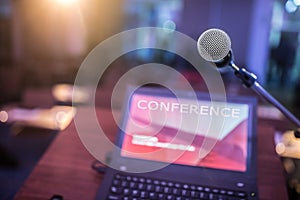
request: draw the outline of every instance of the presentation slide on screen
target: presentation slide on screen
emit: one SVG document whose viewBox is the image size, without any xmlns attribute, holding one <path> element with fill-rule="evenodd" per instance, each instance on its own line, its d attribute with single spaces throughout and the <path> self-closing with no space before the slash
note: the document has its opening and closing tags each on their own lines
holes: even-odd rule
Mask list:
<svg viewBox="0 0 300 200">
<path fill-rule="evenodd" d="M 200 100 L 180 99 L 169 97 L 163 97 L 134 94 L 132 98 L 127 122 L 125 126 L 125 134 L 122 146 L 121 156 L 163 162 L 228 170 L 241 171 L 246 171 L 247 148 L 248 114 L 248 106 L 244 104 L 215 102 Z M 198 153 L 207 151 L 204 157 Z"/>
</svg>

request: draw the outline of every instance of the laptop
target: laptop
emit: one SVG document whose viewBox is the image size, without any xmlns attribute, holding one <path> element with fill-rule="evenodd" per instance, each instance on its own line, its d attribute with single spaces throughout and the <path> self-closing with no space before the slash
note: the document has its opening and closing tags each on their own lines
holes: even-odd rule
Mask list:
<svg viewBox="0 0 300 200">
<path fill-rule="evenodd" d="M 256 106 L 257 102 L 254 97 L 242 96 L 230 96 L 212 95 L 207 93 L 183 91 L 171 91 L 167 89 L 154 87 L 143 87 L 129 91 L 123 112 L 122 122 L 118 132 L 116 144 L 118 148 L 113 152 L 110 165 L 107 169 L 97 195 L 97 199 L 172 199 L 176 200 L 183 199 L 258 199 L 258 195 L 256 175 L 256 161 L 257 157 L 256 144 Z"/>
</svg>

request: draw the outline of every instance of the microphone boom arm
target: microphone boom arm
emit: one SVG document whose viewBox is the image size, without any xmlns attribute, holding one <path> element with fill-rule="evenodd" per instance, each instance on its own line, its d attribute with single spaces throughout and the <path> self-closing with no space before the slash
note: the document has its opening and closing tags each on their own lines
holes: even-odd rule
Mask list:
<svg viewBox="0 0 300 200">
<path fill-rule="evenodd" d="M 240 79 L 245 87 L 250 88 L 265 99 L 266 100 L 273 105 L 283 113 L 285 117 L 286 117 L 298 127 L 300 127 L 300 121 L 288 110 L 278 101 L 268 92 L 256 81 L 257 77 L 252 73 L 248 72 L 245 68 L 240 68 L 237 66 L 231 61 L 229 64 L 234 70 L 234 74 Z M 299 130 L 295 130 L 295 136 L 300 139 L 300 132 Z"/>
</svg>

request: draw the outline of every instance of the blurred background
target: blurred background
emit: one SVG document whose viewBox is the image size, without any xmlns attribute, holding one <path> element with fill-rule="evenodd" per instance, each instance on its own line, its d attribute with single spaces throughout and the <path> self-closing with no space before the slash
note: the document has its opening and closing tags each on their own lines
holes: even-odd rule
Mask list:
<svg viewBox="0 0 300 200">
<path fill-rule="evenodd" d="M 300 22 L 300 0 L 226 0 L 119 0 L 115 1 L 99 0 L 0 0 L 0 107 L 10 104 L 16 104 L 28 107 L 45 107 L 53 105 L 53 97 L 45 95 L 57 84 L 64 83 L 73 84 L 79 68 L 84 59 L 92 49 L 105 39 L 122 31 L 134 28 L 147 26 L 164 27 L 181 32 L 197 40 L 201 33 L 210 28 L 220 28 L 228 33 L 232 41 L 232 47 L 237 65 L 246 68 L 258 76 L 258 81 L 272 94 L 293 112 L 296 116 L 300 117 L 300 44 L 299 40 Z M 36 146 L 23 140 L 29 140 L 27 136 L 20 134 L 16 137 L 4 134 L 0 135 L 0 140 L 7 152 L 28 161 L 22 172 L 6 169 L 0 176 L 1 180 L 11 180 L 10 184 L 2 183 L 0 187 L 12 196 L 22 183 L 53 138 L 53 133 L 49 132 L 35 142 Z M 181 71 L 197 87 L 199 77 L 193 75 L 193 70 L 191 66 L 168 52 L 159 51 L 155 52 L 143 51 L 136 51 L 117 60 L 107 69 L 105 74 L 107 78 L 100 79 L 99 87 L 110 94 L 115 81 L 128 69 L 141 63 L 156 62 L 164 63 Z M 180 48 L 183 44 L 179 41 L 173 41 L 171 45 L 175 48 Z M 224 75 L 224 79 L 233 82 L 230 75 Z M 135 41 L 137 42 L 148 35 L 142 35 Z M 109 101 L 102 101 L 103 106 L 109 105 Z M 4 133 L 7 127 L 1 129 Z"/>
<path fill-rule="evenodd" d="M 111 36 L 125 30 L 138 27 L 151 26 L 165 27 L 179 31 L 188 35 L 196 40 L 202 32 L 209 28 L 216 27 L 225 30 L 232 39 L 232 47 L 237 65 L 246 67 L 250 71 L 256 74 L 260 83 L 287 106 L 292 109 L 299 103 L 299 62 L 299 46 L 300 12 L 298 8 L 300 1 L 296 0 L 266 0 L 262 2 L 257 0 L 240 1 L 236 0 L 225 1 L 221 0 L 168 0 L 164 1 L 154 0 L 139 1 L 135 0 L 123 0 L 109 2 L 102 0 L 0 0 L 0 103 L 2 104 L 13 101 L 18 101 L 23 95 L 27 88 L 41 88 L 50 87 L 57 83 L 72 83 L 79 67 L 85 57 L 97 44 Z M 139 58 L 146 60 L 153 54 L 139 53 Z M 181 47 L 180 41 L 174 41 L 174 46 Z M 120 68 L 127 66 L 119 62 Z M 185 68 L 184 64 L 181 68 Z"/>
</svg>

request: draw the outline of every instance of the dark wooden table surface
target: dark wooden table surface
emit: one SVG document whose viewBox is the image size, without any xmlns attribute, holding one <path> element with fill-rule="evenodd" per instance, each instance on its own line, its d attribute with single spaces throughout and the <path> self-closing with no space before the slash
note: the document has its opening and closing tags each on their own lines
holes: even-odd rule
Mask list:
<svg viewBox="0 0 300 200">
<path fill-rule="evenodd" d="M 68 128 L 58 134 L 55 139 L 14 198 L 18 200 L 50 199 L 54 194 L 62 195 L 65 200 L 83 200 L 95 199 L 96 193 L 103 177 L 103 175 L 96 172 L 91 168 L 91 164 L 95 160 L 86 149 L 82 143 L 77 133 L 74 122 L 72 122 Z M 274 148 L 274 128 L 269 124 L 259 121 L 258 126 L 258 182 L 260 199 L 288 199 L 283 168 L 280 159 L 276 154 Z M 105 109 L 97 109 L 98 118 L 101 118 L 101 125 L 108 133 L 113 138 L 116 132 L 117 128 L 111 114 L 111 110 Z"/>
</svg>

